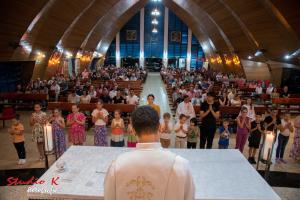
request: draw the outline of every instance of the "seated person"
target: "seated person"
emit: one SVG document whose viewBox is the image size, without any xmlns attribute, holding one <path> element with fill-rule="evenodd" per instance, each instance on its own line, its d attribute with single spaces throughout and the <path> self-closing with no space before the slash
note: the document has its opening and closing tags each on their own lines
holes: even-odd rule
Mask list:
<svg viewBox="0 0 300 200">
<path fill-rule="evenodd" d="M 241 100 L 239 95 L 235 95 L 235 96 L 231 101 L 231 106 L 237 106 L 237 107 L 241 106 Z"/>
<path fill-rule="evenodd" d="M 73 92 L 69 94 L 67 99 L 69 103 L 71 103 L 76 104 L 80 102 L 80 96 L 77 95 L 75 91 L 73 91 Z"/>
<path fill-rule="evenodd" d="M 122 91 L 118 90 L 115 97 L 112 99 L 112 102 L 115 104 L 125 103 L 125 100 L 121 94 L 121 92 Z"/>
<path fill-rule="evenodd" d="M 180 200 L 194 200 L 194 185 L 190 169 L 189 170 L 188 161 L 181 157 L 162 148 L 160 143 L 158 141 L 159 137 L 158 133 L 159 123 L 159 117 L 157 112 L 150 106 L 142 106 L 133 111 L 131 118 L 134 132 L 136 133 L 139 138 L 139 142 L 137 145 L 135 150 L 124 153 L 118 156 L 117 159 L 112 162 L 107 172 L 104 183 L 104 200 L 125 200 L 136 199 L 136 195 L 142 192 L 146 195 L 151 195 L 151 199 Z"/>
<path fill-rule="evenodd" d="M 87 95 L 87 91 L 85 90 L 84 89 L 83 94 L 80 98 L 80 103 L 90 103 L 91 99 L 91 97 L 88 93 Z"/>
</svg>

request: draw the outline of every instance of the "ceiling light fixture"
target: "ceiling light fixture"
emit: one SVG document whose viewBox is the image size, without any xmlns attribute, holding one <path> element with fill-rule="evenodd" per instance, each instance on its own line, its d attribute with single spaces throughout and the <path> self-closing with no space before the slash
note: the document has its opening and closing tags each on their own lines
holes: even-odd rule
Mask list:
<svg viewBox="0 0 300 200">
<path fill-rule="evenodd" d="M 158 23 L 157 19 L 155 18 L 154 18 L 151 23 L 157 25 Z"/>
<path fill-rule="evenodd" d="M 153 28 L 152 33 L 157 33 L 159 31 L 155 28 Z"/>
</svg>

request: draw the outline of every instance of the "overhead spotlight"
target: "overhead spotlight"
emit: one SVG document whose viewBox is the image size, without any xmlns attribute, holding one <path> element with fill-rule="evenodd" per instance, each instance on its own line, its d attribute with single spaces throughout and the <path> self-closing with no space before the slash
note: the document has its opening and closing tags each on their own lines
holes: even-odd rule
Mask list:
<svg viewBox="0 0 300 200">
<path fill-rule="evenodd" d="M 155 28 L 153 28 L 152 31 L 152 33 L 157 33 L 159 31 Z"/>
<path fill-rule="evenodd" d="M 151 13 L 151 15 L 158 16 L 160 15 L 160 13 L 158 9 L 156 7 Z"/>
<path fill-rule="evenodd" d="M 65 54 L 66 58 L 70 58 L 74 55 L 68 51 L 66 51 Z"/>
<path fill-rule="evenodd" d="M 157 25 L 158 23 L 157 19 L 155 18 L 154 18 L 151 23 Z"/>
<path fill-rule="evenodd" d="M 248 58 L 248 59 L 252 59 L 253 57 L 249 55 Z"/>
<path fill-rule="evenodd" d="M 255 53 L 254 55 L 257 57 L 262 55 L 267 51 L 264 49 L 258 49 Z"/>
<path fill-rule="evenodd" d="M 160 2 L 162 0 L 152 0 L 152 2 Z"/>
<path fill-rule="evenodd" d="M 290 59 L 292 57 L 289 55 L 285 55 L 284 59 L 285 58 L 286 59 Z"/>
</svg>

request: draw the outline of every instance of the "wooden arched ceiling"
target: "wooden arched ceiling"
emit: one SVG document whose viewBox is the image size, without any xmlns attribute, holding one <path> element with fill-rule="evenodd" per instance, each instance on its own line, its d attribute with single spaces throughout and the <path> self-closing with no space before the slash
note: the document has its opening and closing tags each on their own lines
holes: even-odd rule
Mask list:
<svg viewBox="0 0 300 200">
<path fill-rule="evenodd" d="M 1 1 L 0 6 L 0 59 L 2 60 L 9 59 L 17 47 L 23 34 L 25 33 L 28 27 L 33 20 L 39 12 L 47 2 L 47 0 L 27 0 L 11 1 Z"/>
<path fill-rule="evenodd" d="M 208 48 L 210 52 L 214 51 L 221 54 L 234 52 L 243 58 L 249 55 L 253 55 L 258 48 L 266 49 L 266 55 L 269 59 L 278 60 L 282 59 L 283 55 L 291 53 L 300 47 L 299 32 L 299 16 L 296 5 L 298 1 L 287 0 L 289 5 L 284 7 L 280 0 L 165 0 L 164 3 L 183 20 L 191 28 L 202 44 L 208 44 Z M 92 51 L 99 47 L 104 52 L 110 42 L 117 33 L 131 16 L 144 6 L 147 0 L 55 0 L 46 1 L 44 0 L 20 0 L 18 1 L 1 1 L 1 21 L 0 30 L 1 44 L 0 57 L 3 59 L 10 59 L 13 51 L 11 44 L 19 41 L 31 22 L 39 12 L 47 3 L 51 2 L 51 7 L 43 13 L 31 31 L 29 40 L 34 50 L 39 49 L 51 52 L 61 39 L 63 47 L 75 52 L 80 49 Z M 284 22 L 288 24 L 295 34 L 293 35 Z M 275 12 L 279 12 L 281 17 L 285 20 L 280 20 Z M 272 9 L 272 6 L 281 6 L 277 9 Z M 18 15 L 14 14 L 18 11 Z"/>
</svg>

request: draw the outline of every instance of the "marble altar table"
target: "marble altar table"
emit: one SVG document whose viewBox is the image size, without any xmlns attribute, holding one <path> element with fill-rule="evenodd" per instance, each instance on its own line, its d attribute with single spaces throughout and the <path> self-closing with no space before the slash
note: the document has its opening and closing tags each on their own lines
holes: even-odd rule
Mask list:
<svg viewBox="0 0 300 200">
<path fill-rule="evenodd" d="M 220 199 L 233 200 L 278 200 L 280 198 L 267 183 L 248 162 L 240 152 L 234 149 L 224 150 L 215 149 L 209 150 L 204 150 L 196 149 L 192 150 L 184 149 L 171 149 L 169 150 L 189 160 L 196 188 L 196 192 L 195 196 L 197 200 L 207 199 L 214 200 Z M 57 171 L 56 163 L 55 162 L 39 180 L 36 184 L 28 188 L 27 194 L 29 199 L 64 199 L 68 200 L 71 199 L 80 200 L 85 199 L 90 200 L 103 199 L 104 194 L 103 185 L 105 174 L 109 165 L 120 153 L 132 150 L 127 148 L 106 147 L 84 146 L 71 146 L 56 162 L 66 162 L 66 170 L 62 172 Z"/>
</svg>

